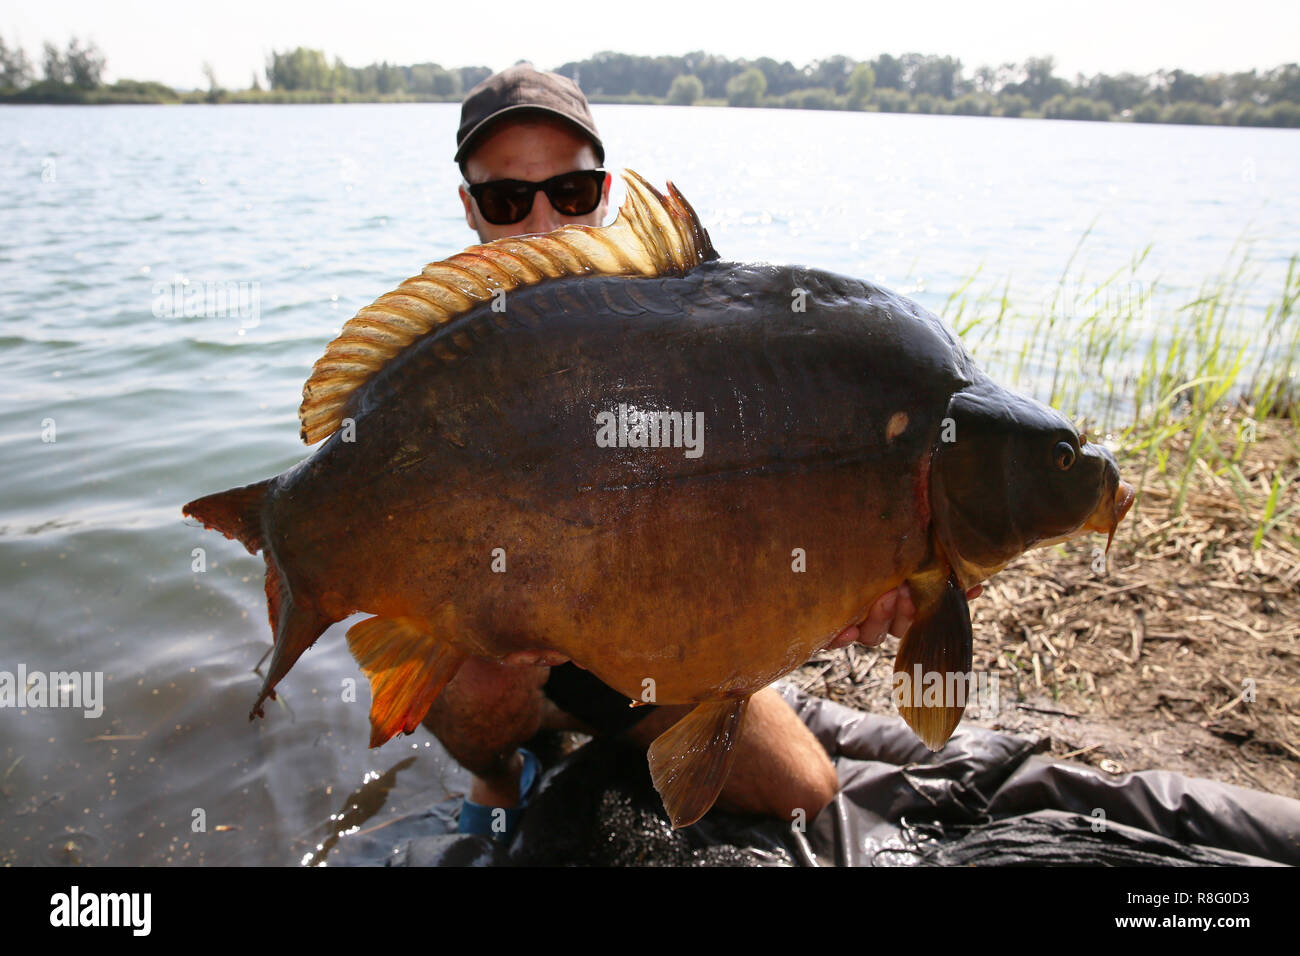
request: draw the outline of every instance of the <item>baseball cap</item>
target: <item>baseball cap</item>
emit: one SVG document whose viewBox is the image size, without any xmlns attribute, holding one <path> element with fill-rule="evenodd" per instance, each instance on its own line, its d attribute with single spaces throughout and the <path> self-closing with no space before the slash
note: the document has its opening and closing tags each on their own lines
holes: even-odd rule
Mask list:
<svg viewBox="0 0 1300 956">
<path fill-rule="evenodd" d="M 454 162 L 461 163 L 469 155 L 493 122 L 508 114 L 526 111 L 546 113 L 566 121 L 593 142 L 599 164 L 604 162 L 604 147 L 597 133 L 587 100 L 576 83 L 566 77 L 550 72 L 538 71 L 530 63 L 521 63 L 491 76 L 473 88 L 463 101 Z"/>
</svg>

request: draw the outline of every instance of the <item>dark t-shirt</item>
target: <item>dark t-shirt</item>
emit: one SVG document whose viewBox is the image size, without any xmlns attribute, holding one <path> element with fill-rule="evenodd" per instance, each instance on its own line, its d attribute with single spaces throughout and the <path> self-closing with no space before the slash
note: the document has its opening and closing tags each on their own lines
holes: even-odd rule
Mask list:
<svg viewBox="0 0 1300 956">
<path fill-rule="evenodd" d="M 657 708 L 653 705 L 630 707 L 628 698 L 606 685 L 588 671 L 568 662 L 552 668 L 543 690 L 547 697 L 564 711 L 592 726 L 603 736 L 611 736 L 624 732 Z"/>
</svg>

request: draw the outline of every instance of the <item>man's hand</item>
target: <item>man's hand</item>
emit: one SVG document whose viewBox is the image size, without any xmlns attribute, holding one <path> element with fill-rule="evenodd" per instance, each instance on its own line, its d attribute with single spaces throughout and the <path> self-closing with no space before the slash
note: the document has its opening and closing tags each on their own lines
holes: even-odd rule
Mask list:
<svg viewBox="0 0 1300 956">
<path fill-rule="evenodd" d="M 878 646 L 889 633 L 900 637 L 904 636 L 913 622 L 916 612 L 907 584 L 903 583 L 897 588 L 882 595 L 872 607 L 866 619 L 858 624 L 845 629 L 826 647 L 839 648 L 855 642 L 870 646 Z M 966 592 L 967 600 L 977 598 L 982 591 L 982 585 L 976 585 Z"/>
</svg>

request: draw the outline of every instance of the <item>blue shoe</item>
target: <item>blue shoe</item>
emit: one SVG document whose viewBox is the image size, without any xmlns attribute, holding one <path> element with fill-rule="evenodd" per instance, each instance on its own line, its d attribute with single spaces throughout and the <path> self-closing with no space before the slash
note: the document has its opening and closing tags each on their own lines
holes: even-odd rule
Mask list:
<svg viewBox="0 0 1300 956">
<path fill-rule="evenodd" d="M 497 808 L 480 805 L 465 798 L 458 818 L 458 833 L 486 835 L 504 843 L 512 839 L 524 811 L 527 807 L 540 776 L 540 762 L 532 752 L 522 747 L 518 749 L 524 761 L 519 784 L 521 797 L 518 806 L 511 808 Z"/>
</svg>

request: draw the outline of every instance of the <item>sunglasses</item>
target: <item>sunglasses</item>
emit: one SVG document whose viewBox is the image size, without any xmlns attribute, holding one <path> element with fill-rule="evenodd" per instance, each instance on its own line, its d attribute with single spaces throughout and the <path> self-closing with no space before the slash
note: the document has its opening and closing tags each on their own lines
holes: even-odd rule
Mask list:
<svg viewBox="0 0 1300 956">
<path fill-rule="evenodd" d="M 598 205 L 601 199 L 606 173 L 602 168 L 564 173 L 539 182 L 504 179 L 468 185 L 468 190 L 475 200 L 484 218 L 493 225 L 510 225 L 520 222 L 531 212 L 536 191 L 544 191 L 554 210 L 566 216 L 582 216 L 591 213 Z"/>
</svg>

